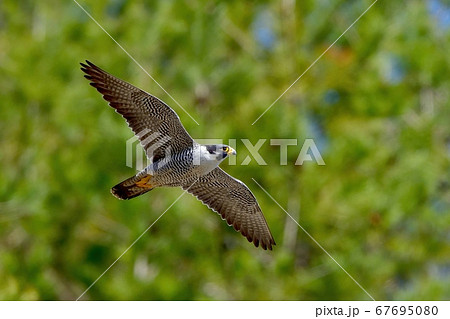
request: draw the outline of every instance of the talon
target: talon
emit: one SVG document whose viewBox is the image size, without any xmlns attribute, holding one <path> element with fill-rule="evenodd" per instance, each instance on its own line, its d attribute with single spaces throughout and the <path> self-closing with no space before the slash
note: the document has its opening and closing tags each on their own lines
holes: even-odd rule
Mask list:
<svg viewBox="0 0 450 319">
<path fill-rule="evenodd" d="M 151 175 L 147 175 L 140 180 L 136 182 L 136 186 L 143 188 L 152 188 L 151 184 L 148 183 L 151 177 Z"/>
</svg>

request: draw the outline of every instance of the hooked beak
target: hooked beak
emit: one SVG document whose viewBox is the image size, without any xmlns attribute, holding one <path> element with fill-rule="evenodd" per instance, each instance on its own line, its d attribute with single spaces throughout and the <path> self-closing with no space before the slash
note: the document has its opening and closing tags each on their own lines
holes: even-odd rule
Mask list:
<svg viewBox="0 0 450 319">
<path fill-rule="evenodd" d="M 227 153 L 229 155 L 236 155 L 236 152 L 233 148 L 229 147 L 229 149 Z"/>
</svg>

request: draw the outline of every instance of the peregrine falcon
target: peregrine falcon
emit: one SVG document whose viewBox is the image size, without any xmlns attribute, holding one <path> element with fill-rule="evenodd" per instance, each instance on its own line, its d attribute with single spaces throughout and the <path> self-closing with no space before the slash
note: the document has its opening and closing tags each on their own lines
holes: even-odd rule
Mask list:
<svg viewBox="0 0 450 319">
<path fill-rule="evenodd" d="M 264 250 L 271 250 L 275 242 L 255 197 L 245 184 L 229 175 L 218 166 L 228 155 L 235 155 L 236 151 L 228 145 L 202 145 L 194 141 L 185 129 L 175 111 L 159 99 L 128 83 L 104 71 L 87 60 L 86 64 L 81 63 L 81 70 L 85 73 L 84 77 L 91 81 L 90 85 L 96 89 L 116 112 L 123 116 L 134 133 L 139 139 L 151 164 L 134 176 L 127 179 L 113 187 L 111 191 L 114 196 L 120 199 L 130 199 L 143 194 L 157 187 L 180 187 L 193 195 L 218 214 L 257 247 L 261 245 Z"/>
</svg>

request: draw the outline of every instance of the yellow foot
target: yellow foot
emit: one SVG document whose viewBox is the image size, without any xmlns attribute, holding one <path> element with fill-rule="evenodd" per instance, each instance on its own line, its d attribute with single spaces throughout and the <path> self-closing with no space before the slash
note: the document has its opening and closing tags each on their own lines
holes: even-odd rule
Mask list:
<svg viewBox="0 0 450 319">
<path fill-rule="evenodd" d="M 151 180 L 152 175 L 147 175 L 143 177 L 143 178 L 136 182 L 136 186 L 143 188 L 150 188 L 154 187 L 149 183 L 150 178 Z"/>
</svg>

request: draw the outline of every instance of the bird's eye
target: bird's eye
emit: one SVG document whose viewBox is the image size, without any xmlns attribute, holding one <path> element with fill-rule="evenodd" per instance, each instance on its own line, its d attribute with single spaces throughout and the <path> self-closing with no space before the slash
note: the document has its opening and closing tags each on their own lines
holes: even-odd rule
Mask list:
<svg viewBox="0 0 450 319">
<path fill-rule="evenodd" d="M 224 152 L 228 152 L 229 148 L 228 147 L 224 147 L 222 148 Z"/>
</svg>

